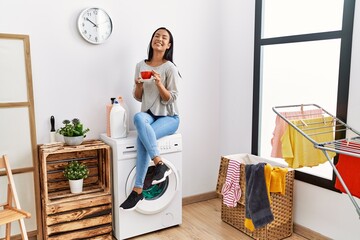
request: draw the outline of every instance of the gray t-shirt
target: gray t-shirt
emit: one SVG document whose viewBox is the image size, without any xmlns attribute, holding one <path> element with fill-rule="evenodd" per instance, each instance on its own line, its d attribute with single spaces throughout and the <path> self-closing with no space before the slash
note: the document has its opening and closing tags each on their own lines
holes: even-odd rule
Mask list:
<svg viewBox="0 0 360 240">
<path fill-rule="evenodd" d="M 178 84 L 180 77 L 177 69 L 175 65 L 170 61 L 168 61 L 159 66 L 155 67 L 150 66 L 143 60 L 136 65 L 135 75 L 135 79 L 139 76 L 141 71 L 149 70 L 153 70 L 160 74 L 162 83 L 165 87 L 170 93 L 170 99 L 167 101 L 163 101 L 160 96 L 158 89 L 155 84 L 153 80 L 143 82 L 143 90 L 142 99 L 137 99 L 134 94 L 136 86 L 134 83 L 133 97 L 137 100 L 141 102 L 141 111 L 145 112 L 149 110 L 156 116 L 170 116 L 179 115 L 177 104 L 178 92 Z"/>
</svg>

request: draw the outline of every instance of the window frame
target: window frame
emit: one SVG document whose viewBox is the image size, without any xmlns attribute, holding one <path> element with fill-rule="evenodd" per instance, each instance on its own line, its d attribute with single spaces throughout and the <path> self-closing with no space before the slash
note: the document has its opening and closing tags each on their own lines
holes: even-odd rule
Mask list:
<svg viewBox="0 0 360 240">
<path fill-rule="evenodd" d="M 251 153 L 258 156 L 259 144 L 259 134 L 260 105 L 261 61 L 261 47 L 267 45 L 292 43 L 309 41 L 313 41 L 333 39 L 341 39 L 339 69 L 338 83 L 337 104 L 336 117 L 345 122 L 347 121 L 348 99 L 349 91 L 351 60 L 352 42 L 353 28 L 355 5 L 355 0 L 344 0 L 342 29 L 338 31 L 332 31 L 279 37 L 267 38 L 261 38 L 262 18 L 262 4 L 263 0 L 256 0 L 255 5 L 255 36 L 254 53 L 253 106 L 252 119 L 253 117 Z M 339 192 L 334 186 L 336 174 L 333 171 L 332 180 L 295 170 L 295 179 L 331 190 Z M 334 159 L 334 163 L 336 164 L 338 160 L 337 155 Z M 339 135 L 335 138 L 343 138 L 346 136 Z"/>
</svg>

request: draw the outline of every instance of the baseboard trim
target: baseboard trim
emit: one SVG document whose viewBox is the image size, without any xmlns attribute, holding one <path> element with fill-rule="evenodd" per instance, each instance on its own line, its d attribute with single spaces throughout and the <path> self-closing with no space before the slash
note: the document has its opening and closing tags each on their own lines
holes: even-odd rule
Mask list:
<svg viewBox="0 0 360 240">
<path fill-rule="evenodd" d="M 315 240 L 331 240 L 331 238 L 325 236 L 310 229 L 298 224 L 294 223 L 294 232 L 299 235 L 308 239 Z"/>
<path fill-rule="evenodd" d="M 211 192 L 200 194 L 187 197 L 184 197 L 182 200 L 182 205 L 186 205 L 203 201 L 212 200 L 210 199 L 218 198 L 218 194 L 214 191 L 215 192 Z"/>
</svg>

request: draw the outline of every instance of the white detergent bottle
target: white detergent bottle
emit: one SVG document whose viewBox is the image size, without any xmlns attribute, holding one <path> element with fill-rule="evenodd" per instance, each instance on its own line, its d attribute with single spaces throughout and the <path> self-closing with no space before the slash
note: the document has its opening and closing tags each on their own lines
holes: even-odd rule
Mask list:
<svg viewBox="0 0 360 240">
<path fill-rule="evenodd" d="M 127 125 L 126 121 L 127 117 L 126 111 L 119 103 L 117 99 L 116 98 L 110 112 L 110 130 L 111 138 L 123 138 L 127 137 Z"/>
<path fill-rule="evenodd" d="M 130 127 L 129 119 L 129 109 L 122 96 L 119 96 L 118 99 L 120 105 L 125 109 L 126 113 L 126 124 L 127 128 L 126 137 L 129 133 L 129 125 Z"/>
</svg>

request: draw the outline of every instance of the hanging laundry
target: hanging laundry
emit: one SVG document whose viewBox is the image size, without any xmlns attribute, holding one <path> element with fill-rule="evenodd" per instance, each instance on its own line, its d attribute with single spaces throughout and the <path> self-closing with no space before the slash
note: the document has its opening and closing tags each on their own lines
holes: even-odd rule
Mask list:
<svg viewBox="0 0 360 240">
<path fill-rule="evenodd" d="M 226 178 L 225 182 L 222 188 L 223 200 L 223 202 L 226 206 L 231 207 L 236 207 L 239 200 L 241 196 L 241 190 L 239 181 L 240 179 L 240 162 L 235 160 L 229 160 L 229 164 L 228 165 Z"/>
<path fill-rule="evenodd" d="M 337 161 L 336 167 L 338 171 L 346 185 L 351 194 L 352 195 L 357 197 L 360 198 L 360 158 L 348 155 L 340 154 L 339 153 L 338 163 Z M 341 144 L 346 145 L 347 149 L 350 149 L 349 152 L 351 152 L 351 149 L 359 149 L 360 148 L 360 144 L 354 143 L 353 142 L 347 143 L 345 142 Z M 347 192 L 345 190 L 338 178 L 336 178 L 335 183 L 335 188 L 336 188 L 342 192 L 345 193 Z"/>
<path fill-rule="evenodd" d="M 281 139 L 282 143 L 282 151 L 283 157 L 288 164 L 290 168 L 311 167 L 316 166 L 323 163 L 327 161 L 325 154 L 320 150 L 315 148 L 313 143 L 306 138 L 298 131 L 294 127 L 287 126 L 285 133 Z M 290 121 L 295 125 L 302 131 L 306 132 L 306 135 L 311 135 L 314 141 L 320 143 L 329 142 L 334 140 L 333 131 L 333 117 L 323 117 L 325 118 L 303 119 Z M 327 151 L 329 157 L 332 158 L 336 155 L 336 153 Z"/>
<path fill-rule="evenodd" d="M 246 183 L 245 208 L 245 216 L 246 218 L 244 223 L 246 228 L 252 231 L 256 228 L 259 228 L 273 221 L 274 217 L 271 210 L 269 198 L 269 194 L 267 188 L 266 175 L 269 181 L 270 180 L 271 170 L 271 167 L 266 169 L 270 170 L 270 171 L 265 172 L 265 163 L 260 163 L 256 164 L 245 165 Z"/>
<path fill-rule="evenodd" d="M 273 137 L 271 140 L 272 149 L 271 153 L 271 157 L 280 158 L 282 158 L 282 147 L 281 138 L 284 134 L 288 125 L 279 115 L 277 115 L 275 121 L 275 128 L 273 132 Z M 323 117 L 322 116 L 322 109 L 315 109 L 311 110 L 297 111 L 289 112 L 285 112 L 281 113 L 283 116 L 290 120 L 317 118 Z"/>
</svg>

